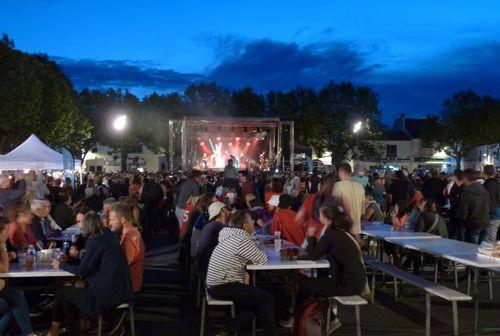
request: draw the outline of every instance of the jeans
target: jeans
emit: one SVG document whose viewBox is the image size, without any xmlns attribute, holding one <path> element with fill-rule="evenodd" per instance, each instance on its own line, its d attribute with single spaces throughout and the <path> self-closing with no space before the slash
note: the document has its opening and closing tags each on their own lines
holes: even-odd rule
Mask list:
<svg viewBox="0 0 500 336">
<path fill-rule="evenodd" d="M 0 302 L 8 304 L 8 310 L 0 319 L 0 335 L 6 335 L 8 329 L 11 322 L 15 319 L 23 335 L 28 335 L 33 332 L 33 330 L 29 315 L 29 307 L 24 295 L 23 291 L 12 287 L 5 287 L 0 293 Z"/>
<path fill-rule="evenodd" d="M 500 219 L 498 219 L 492 220 L 494 219 L 490 220 L 490 224 L 485 228 L 486 233 L 486 237 L 485 241 L 491 243 L 495 243 L 497 240 L 497 234 L 500 223 Z"/>
<path fill-rule="evenodd" d="M 186 210 L 182 208 L 176 207 L 175 210 L 175 214 L 178 221 L 179 231 L 182 225 L 184 215 L 186 211 Z"/>
<path fill-rule="evenodd" d="M 274 300 L 271 294 L 261 289 L 241 283 L 236 282 L 207 288 L 209 295 L 216 299 L 233 301 L 235 306 L 236 314 L 235 318 L 232 323 L 231 330 L 236 331 L 240 329 L 243 325 L 251 319 L 254 313 L 258 313 L 260 322 L 262 326 L 264 335 L 269 336 L 275 335 L 275 323 Z"/>
<path fill-rule="evenodd" d="M 478 230 L 467 228 L 465 230 L 465 241 L 469 243 L 478 244 L 480 244 L 487 239 L 487 231 L 486 229 L 480 230 Z"/>
</svg>

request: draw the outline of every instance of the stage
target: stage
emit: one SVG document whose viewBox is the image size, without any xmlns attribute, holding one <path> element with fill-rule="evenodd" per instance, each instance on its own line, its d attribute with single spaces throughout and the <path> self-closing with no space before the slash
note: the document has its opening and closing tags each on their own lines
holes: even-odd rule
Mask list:
<svg viewBox="0 0 500 336">
<path fill-rule="evenodd" d="M 181 147 L 181 164 L 183 169 L 198 169 L 203 171 L 212 170 L 222 171 L 230 158 L 236 168 L 252 171 L 265 171 L 275 167 L 283 169 L 287 165 L 293 167 L 293 154 L 294 139 L 293 122 L 283 121 L 277 118 L 221 118 L 186 117 L 181 120 L 173 120 L 170 124 L 170 144 L 175 145 L 175 139 L 180 137 Z M 171 148 L 170 153 L 174 153 L 176 148 Z M 173 156 L 169 162 L 174 161 Z"/>
</svg>

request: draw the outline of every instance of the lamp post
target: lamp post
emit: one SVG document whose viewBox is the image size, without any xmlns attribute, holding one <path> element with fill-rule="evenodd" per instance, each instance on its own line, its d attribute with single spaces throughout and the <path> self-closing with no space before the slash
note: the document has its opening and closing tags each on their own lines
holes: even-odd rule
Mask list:
<svg viewBox="0 0 500 336">
<path fill-rule="evenodd" d="M 358 135 L 362 128 L 362 121 L 358 121 L 354 124 L 353 128 L 353 132 L 356 136 L 356 148 L 358 152 L 358 158 L 359 156 L 359 137 Z"/>
<path fill-rule="evenodd" d="M 123 154 L 123 134 L 125 129 L 127 125 L 127 115 L 123 114 L 119 114 L 121 115 L 117 115 L 113 121 L 113 129 L 118 132 L 120 133 L 120 153 L 121 171 L 125 171 L 125 162 Z"/>
</svg>

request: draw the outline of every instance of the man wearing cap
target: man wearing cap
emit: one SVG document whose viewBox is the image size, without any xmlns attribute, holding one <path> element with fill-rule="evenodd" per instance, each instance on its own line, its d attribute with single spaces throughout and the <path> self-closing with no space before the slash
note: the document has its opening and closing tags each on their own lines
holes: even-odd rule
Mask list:
<svg viewBox="0 0 500 336">
<path fill-rule="evenodd" d="M 226 228 L 230 213 L 225 204 L 221 202 L 217 201 L 209 205 L 208 211 L 210 222 L 203 227 L 200 237 L 198 252 L 198 269 L 202 274 L 206 274 L 210 257 L 218 242 L 219 233 L 225 226 Z"/>
<path fill-rule="evenodd" d="M 293 205 L 293 200 L 291 196 L 286 194 L 284 194 L 279 197 L 279 201 L 278 208 L 273 218 L 270 230 L 273 235 L 277 231 L 281 231 L 281 238 L 299 246 L 302 245 L 305 238 L 305 233 L 304 228 L 299 226 L 300 225 L 295 222 L 295 218 L 297 213 L 291 209 L 292 203 Z"/>
</svg>

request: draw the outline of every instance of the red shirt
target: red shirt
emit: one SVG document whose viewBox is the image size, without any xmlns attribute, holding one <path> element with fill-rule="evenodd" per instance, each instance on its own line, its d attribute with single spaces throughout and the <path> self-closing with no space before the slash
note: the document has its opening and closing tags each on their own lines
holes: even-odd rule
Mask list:
<svg viewBox="0 0 500 336">
<path fill-rule="evenodd" d="M 306 218 L 305 226 L 307 231 L 310 227 L 315 227 L 317 228 L 315 236 L 318 239 L 324 226 L 313 218 L 313 213 L 314 203 L 316 198 L 316 194 L 312 194 L 306 198 L 300 210 L 305 212 L 304 213 L 304 217 Z M 299 224 L 304 225 L 304 222 Z"/>
<path fill-rule="evenodd" d="M 26 225 L 24 232 L 20 225 L 15 221 L 9 224 L 9 240 L 11 245 L 18 250 L 24 248 L 22 247 L 30 245 L 35 245 L 37 241 L 31 230 L 30 225 Z"/>
<path fill-rule="evenodd" d="M 295 220 L 296 212 L 290 209 L 278 209 L 273 218 L 270 230 L 273 235 L 277 231 L 281 231 L 281 238 L 299 246 L 302 245 L 305 238 L 305 233 L 303 227 L 296 223 Z"/>
<path fill-rule="evenodd" d="M 135 227 L 131 228 L 124 228 L 121 235 L 120 244 L 125 253 L 128 264 L 130 269 L 133 291 L 137 292 L 141 289 L 143 281 L 143 276 L 145 252 L 145 248 L 143 240 L 139 230 Z"/>
<path fill-rule="evenodd" d="M 182 237 L 187 229 L 190 211 L 195 207 L 191 204 L 187 204 L 186 207 L 182 221 L 179 233 L 179 237 Z"/>
</svg>

